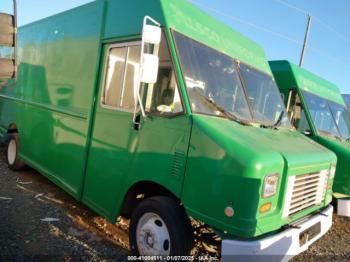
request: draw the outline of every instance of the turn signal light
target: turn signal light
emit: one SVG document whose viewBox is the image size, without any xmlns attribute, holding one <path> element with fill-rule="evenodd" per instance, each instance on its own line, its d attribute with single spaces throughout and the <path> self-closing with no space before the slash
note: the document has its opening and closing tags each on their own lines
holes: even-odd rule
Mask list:
<svg viewBox="0 0 350 262">
<path fill-rule="evenodd" d="M 260 213 L 265 213 L 271 210 L 272 204 L 273 203 L 270 202 L 266 203 L 260 206 Z"/>
</svg>

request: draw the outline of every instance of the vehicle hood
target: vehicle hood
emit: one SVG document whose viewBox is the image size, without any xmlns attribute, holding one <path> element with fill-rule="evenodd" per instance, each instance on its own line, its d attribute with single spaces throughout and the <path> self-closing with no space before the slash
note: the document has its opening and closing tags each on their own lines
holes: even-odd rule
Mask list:
<svg viewBox="0 0 350 262">
<path fill-rule="evenodd" d="M 283 158 L 289 174 L 300 174 L 304 172 L 311 172 L 330 167 L 331 164 L 336 162 L 336 156 L 331 151 L 296 131 L 284 128 L 276 129 L 269 129 L 251 126 L 245 126 L 233 121 L 222 118 L 207 116 L 197 115 L 193 117 L 194 124 L 199 126 L 203 132 L 207 132 L 209 136 L 217 136 L 216 141 L 219 143 L 223 143 L 222 147 L 237 147 L 251 149 L 253 154 L 280 154 Z"/>
</svg>

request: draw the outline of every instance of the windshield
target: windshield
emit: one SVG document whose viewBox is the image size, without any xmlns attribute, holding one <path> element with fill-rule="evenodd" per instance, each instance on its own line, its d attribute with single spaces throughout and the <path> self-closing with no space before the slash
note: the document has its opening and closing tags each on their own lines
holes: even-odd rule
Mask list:
<svg viewBox="0 0 350 262">
<path fill-rule="evenodd" d="M 239 66 L 240 70 L 244 83 L 246 87 L 249 102 L 252 108 L 254 117 L 258 122 L 274 124 L 281 116 L 281 124 L 287 126 L 291 125 L 287 113 L 285 113 L 285 107 L 277 86 L 272 76 L 268 75 L 241 63 Z"/>
<path fill-rule="evenodd" d="M 320 97 L 305 91 L 303 91 L 303 94 L 310 113 L 314 123 L 318 131 L 326 135 L 330 134 L 334 136 L 340 137 L 345 139 L 349 138 L 350 134 L 350 116 L 345 106 L 336 103 Z"/>
<path fill-rule="evenodd" d="M 178 48 L 185 80 L 193 112 L 215 115 L 222 115 L 223 113 L 215 107 L 215 103 L 223 109 L 234 114 L 241 119 L 251 120 L 252 118 L 239 77 L 234 60 L 229 57 L 195 41 L 189 39 L 181 34 L 175 33 L 176 44 Z"/>
<path fill-rule="evenodd" d="M 174 31 L 175 40 L 182 68 L 184 78 L 193 112 L 198 113 L 220 116 L 225 116 L 225 111 L 240 119 L 252 122 L 254 121 L 271 125 L 275 124 L 281 116 L 281 111 L 285 110 L 282 100 L 274 81 L 273 78 L 261 72 L 242 64 L 239 65 L 234 59 L 213 49 Z M 289 121 L 286 113 L 280 124 L 289 126 Z M 244 79 L 244 83 L 241 82 L 240 75 Z"/>
</svg>

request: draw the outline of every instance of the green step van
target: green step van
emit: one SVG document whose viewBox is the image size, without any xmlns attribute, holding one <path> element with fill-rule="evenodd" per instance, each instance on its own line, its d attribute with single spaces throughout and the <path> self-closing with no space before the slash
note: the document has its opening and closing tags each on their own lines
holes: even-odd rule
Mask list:
<svg viewBox="0 0 350 262">
<path fill-rule="evenodd" d="M 246 259 L 256 259 L 258 255 L 268 255 L 280 259 L 298 254 L 326 233 L 332 224 L 332 185 L 336 162 L 335 154 L 295 131 L 291 125 L 263 49 L 258 45 L 184 0 L 98 0 L 91 3 L 19 28 L 15 55 L 8 68 L 14 67 L 13 73 L 3 72 L 8 80 L 0 89 L 0 132 L 7 145 L 8 166 L 17 171 L 25 164 L 33 167 L 76 198 L 113 223 L 120 214 L 130 219 L 130 247 L 133 254 L 144 260 L 155 258 L 178 259 L 172 256 L 189 255 L 193 245 L 193 232 L 190 218 L 198 220 L 212 228 L 221 238 L 221 256 L 223 261 L 231 261 L 234 255 L 244 255 Z"/>
<path fill-rule="evenodd" d="M 294 126 L 299 132 L 303 133 L 317 142 L 331 150 L 336 154 L 338 159 L 337 166 L 333 188 L 334 192 L 350 196 L 350 114 L 348 110 L 338 87 L 332 83 L 298 66 L 287 61 L 273 61 L 269 63 L 281 92 L 284 96 L 287 107 L 288 113 Z"/>
</svg>

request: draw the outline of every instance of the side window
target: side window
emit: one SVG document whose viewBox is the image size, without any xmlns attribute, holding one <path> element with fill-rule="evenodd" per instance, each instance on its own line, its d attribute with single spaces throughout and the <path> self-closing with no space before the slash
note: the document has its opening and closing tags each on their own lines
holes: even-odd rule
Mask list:
<svg viewBox="0 0 350 262">
<path fill-rule="evenodd" d="M 297 92 L 296 91 L 292 91 L 292 95 L 290 105 L 288 112 L 290 116 L 293 125 L 298 131 L 303 132 L 307 131 L 310 132 L 311 130 L 306 116 L 305 111 L 301 102 L 301 100 Z"/>
<path fill-rule="evenodd" d="M 121 109 L 127 111 L 133 111 L 135 103 L 134 98 L 133 91 L 137 82 L 141 48 L 139 44 L 125 44 L 110 48 L 108 56 L 107 69 L 104 90 L 102 99 L 102 103 L 107 106 Z"/>
<path fill-rule="evenodd" d="M 170 55 L 168 47 L 163 34 L 159 51 L 160 65 L 159 69 L 157 82 L 153 85 L 149 85 L 146 89 L 146 104 L 145 108 L 147 112 L 152 114 L 169 116 L 173 115 L 178 114 L 184 111 L 180 96 L 175 74 Z"/>
</svg>

